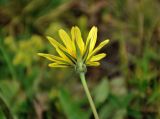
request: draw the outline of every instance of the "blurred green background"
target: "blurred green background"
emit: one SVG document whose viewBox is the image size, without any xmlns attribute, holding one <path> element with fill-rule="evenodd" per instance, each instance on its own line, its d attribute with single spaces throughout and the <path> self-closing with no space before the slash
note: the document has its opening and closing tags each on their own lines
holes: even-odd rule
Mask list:
<svg viewBox="0 0 160 119">
<path fill-rule="evenodd" d="M 54 49 L 45 38 L 46 35 L 52 36 L 56 39 L 59 40 L 58 31 L 61 27 L 62 28 L 69 32 L 72 26 L 77 25 L 82 30 L 83 38 L 86 39 L 88 32 L 93 25 L 97 26 L 99 30 L 97 44 L 107 38 L 109 38 L 110 42 L 102 51 L 108 54 L 106 58 L 101 61 L 101 65 L 98 67 L 88 68 L 87 77 L 87 81 L 99 114 L 101 119 L 160 119 L 160 0 L 0 0 L 0 97 L 5 101 L 9 108 L 15 119 L 93 119 L 93 115 L 89 106 L 89 104 L 79 78 L 77 74 L 75 74 L 73 69 L 59 68 L 49 68 L 47 65 L 48 61 L 39 57 L 36 53 L 39 52 L 55 53 Z M 0 104 L 0 119 L 5 119 L 4 114 L 5 111 Z"/>
</svg>

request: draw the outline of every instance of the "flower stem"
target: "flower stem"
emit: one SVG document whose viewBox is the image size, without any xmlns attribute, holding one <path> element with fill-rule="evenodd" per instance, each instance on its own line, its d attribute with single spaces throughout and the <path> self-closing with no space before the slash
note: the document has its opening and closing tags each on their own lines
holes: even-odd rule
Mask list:
<svg viewBox="0 0 160 119">
<path fill-rule="evenodd" d="M 92 98 L 87 85 L 85 78 L 85 75 L 82 71 L 80 74 L 80 78 L 83 86 L 88 99 L 92 110 L 94 115 L 95 119 L 99 119 L 99 117 L 95 106 Z"/>
</svg>

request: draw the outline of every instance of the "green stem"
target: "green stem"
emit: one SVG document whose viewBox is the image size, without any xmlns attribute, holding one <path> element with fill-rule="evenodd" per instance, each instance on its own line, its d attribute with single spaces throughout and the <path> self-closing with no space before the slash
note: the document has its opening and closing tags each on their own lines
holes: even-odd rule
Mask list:
<svg viewBox="0 0 160 119">
<path fill-rule="evenodd" d="M 16 74 L 11 62 L 9 57 L 7 53 L 2 45 L 1 38 L 0 39 L 0 51 L 1 51 L 4 58 L 8 66 L 8 68 L 10 72 L 13 79 L 16 79 Z"/>
<path fill-rule="evenodd" d="M 94 115 L 95 119 L 99 119 L 99 117 L 95 106 L 92 98 L 87 85 L 85 78 L 85 74 L 84 73 L 80 73 L 80 78 L 83 86 L 88 99 L 92 110 Z"/>
<path fill-rule="evenodd" d="M 10 110 L 4 99 L 3 99 L 1 95 L 0 96 L 0 108 L 3 112 L 6 118 L 7 119 L 14 119 Z"/>
</svg>

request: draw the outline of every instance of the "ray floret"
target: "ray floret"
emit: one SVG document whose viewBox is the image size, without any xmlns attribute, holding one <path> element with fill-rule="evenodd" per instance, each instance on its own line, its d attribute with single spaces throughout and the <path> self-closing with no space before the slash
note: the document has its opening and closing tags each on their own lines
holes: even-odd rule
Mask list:
<svg viewBox="0 0 160 119">
<path fill-rule="evenodd" d="M 81 63 L 82 64 L 88 66 L 98 66 L 100 65 L 99 61 L 105 57 L 107 55 L 104 53 L 97 54 L 107 43 L 108 45 L 109 40 L 107 39 L 102 42 L 96 47 L 97 37 L 97 31 L 98 31 L 97 27 L 93 26 L 91 29 L 85 43 L 82 37 L 80 29 L 76 26 L 73 26 L 71 29 L 71 36 L 65 31 L 62 29 L 59 30 L 59 35 L 62 42 L 63 43 L 61 43 L 57 41 L 53 38 L 49 36 L 46 37 L 55 49 L 56 49 L 58 56 L 53 55 L 49 54 L 42 53 L 38 53 L 38 55 L 43 57 L 46 58 L 52 62 L 49 65 L 49 67 L 68 67 L 72 66 L 76 67 L 80 61 Z"/>
</svg>

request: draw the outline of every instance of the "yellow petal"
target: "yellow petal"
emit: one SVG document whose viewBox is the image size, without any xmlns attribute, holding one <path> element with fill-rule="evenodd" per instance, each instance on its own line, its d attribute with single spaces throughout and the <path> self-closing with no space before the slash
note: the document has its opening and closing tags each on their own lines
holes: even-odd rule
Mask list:
<svg viewBox="0 0 160 119">
<path fill-rule="evenodd" d="M 64 51 L 61 51 L 57 46 L 56 50 L 59 55 L 63 58 L 64 58 L 64 60 L 71 64 L 73 64 L 73 62 L 62 52 Z"/>
<path fill-rule="evenodd" d="M 96 28 L 97 27 L 93 26 L 90 31 L 88 35 L 86 43 L 88 43 L 92 36 L 93 32 Z"/>
<path fill-rule="evenodd" d="M 97 39 L 97 27 L 93 26 L 90 31 L 87 38 L 86 45 L 86 47 L 89 42 L 90 42 L 90 46 L 89 51 L 90 52 L 94 49 Z"/>
<path fill-rule="evenodd" d="M 104 53 L 102 53 L 91 57 L 91 59 L 89 61 L 93 62 L 98 61 L 105 57 L 107 55 Z"/>
<path fill-rule="evenodd" d="M 104 41 L 99 44 L 88 56 L 87 59 L 88 60 L 100 50 L 101 50 L 102 46 L 103 48 L 107 43 L 108 45 L 109 39 L 108 39 Z"/>
<path fill-rule="evenodd" d="M 76 54 L 75 41 L 75 37 L 74 30 L 75 32 L 75 27 L 72 27 L 71 30 L 72 43 L 72 53 L 73 51 L 72 55 L 75 59 L 76 58 Z"/>
<path fill-rule="evenodd" d="M 99 66 L 101 64 L 98 62 L 87 62 L 87 66 Z"/>
<path fill-rule="evenodd" d="M 66 65 L 56 63 L 52 63 L 47 66 L 52 67 L 58 67 L 56 68 L 61 67 L 69 67 Z"/>
<path fill-rule="evenodd" d="M 72 42 L 68 34 L 62 29 L 59 30 L 59 35 L 64 44 L 70 53 L 72 53 L 72 45 L 71 47 Z"/>
<path fill-rule="evenodd" d="M 67 49 L 62 45 L 54 39 L 48 36 L 47 37 L 47 38 L 50 42 L 55 48 L 58 47 L 63 50 L 67 52 Z"/>
<path fill-rule="evenodd" d="M 38 55 L 48 59 L 48 60 L 53 61 L 57 63 L 66 64 L 68 64 L 63 58 L 49 54 L 42 53 L 38 53 Z"/>
<path fill-rule="evenodd" d="M 90 52 L 94 49 L 97 39 L 97 28 L 94 28 L 93 32 L 91 36 L 91 37 L 90 41 L 91 39 L 90 44 L 90 48 L 89 52 Z"/>
<path fill-rule="evenodd" d="M 73 26 L 71 29 L 71 33 L 72 41 L 76 40 L 75 39 L 75 37 L 74 30 L 75 32 L 75 27 Z"/>
<path fill-rule="evenodd" d="M 84 48 L 85 46 L 82 38 L 80 29 L 76 26 L 72 28 L 71 32 L 73 40 L 73 41 L 77 42 L 79 48 L 81 52 L 81 54 L 82 56 L 84 52 Z"/>
</svg>

